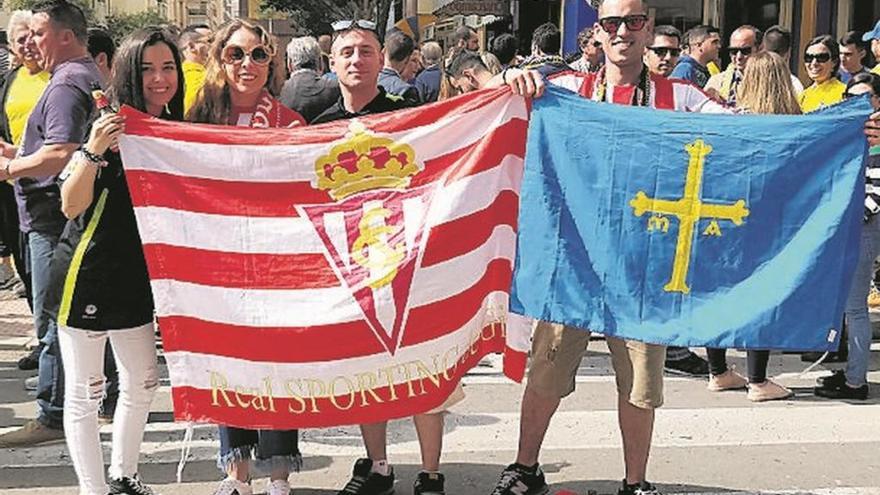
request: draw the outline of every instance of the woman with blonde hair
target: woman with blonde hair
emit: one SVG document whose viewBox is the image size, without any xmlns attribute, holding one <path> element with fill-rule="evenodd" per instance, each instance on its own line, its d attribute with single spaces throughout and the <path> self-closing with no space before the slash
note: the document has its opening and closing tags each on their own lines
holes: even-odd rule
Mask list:
<svg viewBox="0 0 880 495">
<path fill-rule="evenodd" d="M 802 114 L 796 91 L 791 81 L 791 77 L 788 67 L 780 56 L 772 52 L 765 51 L 754 55 L 749 60 L 738 90 L 738 101 L 737 106 L 748 112 L 758 114 Z"/>
<path fill-rule="evenodd" d="M 187 115 L 187 119 L 194 122 L 262 127 L 287 127 L 304 123 L 302 116 L 288 109 L 275 98 L 280 92 L 285 80 L 284 65 L 274 37 L 261 26 L 242 19 L 236 19 L 222 26 L 215 34 L 209 52 L 204 85 L 196 97 L 196 101 Z M 245 121 L 248 113 L 251 121 Z M 242 110 L 254 110 L 249 113 Z"/>
<path fill-rule="evenodd" d="M 217 31 L 209 51 L 205 82 L 187 116 L 189 121 L 246 127 L 290 127 L 306 124 L 301 115 L 283 105 L 276 98 L 284 81 L 283 66 L 274 37 L 260 26 L 238 18 L 226 24 Z M 270 481 L 266 491 L 268 495 L 289 495 L 289 473 L 300 470 L 301 464 L 297 430 L 251 430 L 220 426 L 220 451 L 218 465 L 227 475 L 216 490 L 214 495 L 251 495 L 250 479 L 252 468 L 270 476 Z"/>
<path fill-rule="evenodd" d="M 781 57 L 775 53 L 764 51 L 749 57 L 737 94 L 737 106 L 743 113 L 796 115 L 802 113 L 787 65 Z M 767 378 L 767 371 L 770 354 L 769 350 L 747 350 L 748 379 L 727 366 L 726 359 L 726 349 L 710 349 L 706 351 L 710 369 L 709 391 L 718 391 L 748 388 L 748 400 L 756 402 L 785 399 L 793 395 L 791 390 Z"/>
</svg>

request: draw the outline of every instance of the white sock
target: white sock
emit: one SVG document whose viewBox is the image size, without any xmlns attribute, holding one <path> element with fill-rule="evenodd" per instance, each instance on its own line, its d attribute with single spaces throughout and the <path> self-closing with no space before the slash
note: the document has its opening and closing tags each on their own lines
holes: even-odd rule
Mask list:
<svg viewBox="0 0 880 495">
<path fill-rule="evenodd" d="M 382 459 L 384 460 L 374 460 L 371 468 L 371 472 L 377 473 L 383 476 L 388 476 L 390 473 L 390 466 L 387 461 L 388 460 Z"/>
</svg>

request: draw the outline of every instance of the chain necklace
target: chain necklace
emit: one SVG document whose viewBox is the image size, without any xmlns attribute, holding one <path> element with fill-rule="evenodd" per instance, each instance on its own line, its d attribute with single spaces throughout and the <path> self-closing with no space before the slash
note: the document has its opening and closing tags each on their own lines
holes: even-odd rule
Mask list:
<svg viewBox="0 0 880 495">
<path fill-rule="evenodd" d="M 644 65 L 638 83 L 633 93 L 632 101 L 629 103 L 633 106 L 639 106 L 648 107 L 652 99 L 652 90 L 649 71 Z M 613 95 L 608 96 L 608 86 L 606 78 L 606 66 L 603 66 L 597 74 L 593 90 L 594 101 L 613 103 Z"/>
</svg>

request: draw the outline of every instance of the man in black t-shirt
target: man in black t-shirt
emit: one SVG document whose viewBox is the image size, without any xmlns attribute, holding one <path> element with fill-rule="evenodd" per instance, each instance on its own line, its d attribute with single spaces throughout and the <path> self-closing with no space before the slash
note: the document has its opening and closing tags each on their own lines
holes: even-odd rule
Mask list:
<svg viewBox="0 0 880 495">
<path fill-rule="evenodd" d="M 382 46 L 376 34 L 369 30 L 359 28 L 357 24 L 351 24 L 347 30 L 339 31 L 335 34 L 331 50 L 333 59 L 333 70 L 337 75 L 341 94 L 337 102 L 312 120 L 310 124 L 318 124 L 332 121 L 397 110 L 412 106 L 411 102 L 399 96 L 388 94 L 378 83 L 379 74 L 383 66 Z"/>
</svg>

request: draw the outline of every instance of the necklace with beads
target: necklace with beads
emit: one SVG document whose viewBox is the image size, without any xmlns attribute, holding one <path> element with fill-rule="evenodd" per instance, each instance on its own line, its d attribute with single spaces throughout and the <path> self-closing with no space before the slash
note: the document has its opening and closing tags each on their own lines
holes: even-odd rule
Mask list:
<svg viewBox="0 0 880 495">
<path fill-rule="evenodd" d="M 643 67 L 638 83 L 633 93 L 632 101 L 629 103 L 633 106 L 641 106 L 646 107 L 650 105 L 651 99 L 651 92 L 650 75 L 647 67 Z M 593 90 L 594 101 L 613 103 L 613 95 L 608 96 L 608 86 L 606 76 L 606 67 L 602 67 L 597 75 Z"/>
</svg>

